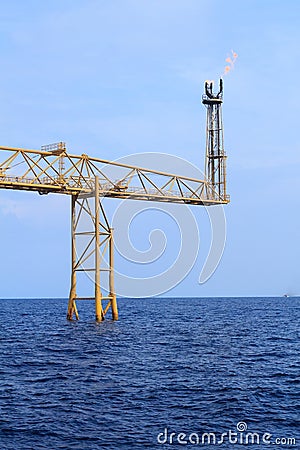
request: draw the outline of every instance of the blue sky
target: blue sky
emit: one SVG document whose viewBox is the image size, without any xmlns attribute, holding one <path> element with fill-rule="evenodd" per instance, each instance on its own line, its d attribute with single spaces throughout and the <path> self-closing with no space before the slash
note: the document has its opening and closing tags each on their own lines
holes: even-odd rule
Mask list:
<svg viewBox="0 0 300 450">
<path fill-rule="evenodd" d="M 193 207 L 201 234 L 201 248 L 198 260 L 189 275 L 167 295 L 189 296 L 262 295 L 300 294 L 298 259 L 300 243 L 299 220 L 300 163 L 298 134 L 299 110 L 300 35 L 299 24 L 300 5 L 298 1 L 254 0 L 233 1 L 169 0 L 52 1 L 48 2 L 12 0 L 1 5 L 0 30 L 1 69 L 0 76 L 0 145 L 39 148 L 44 144 L 65 140 L 71 153 L 82 153 L 114 160 L 133 153 L 156 152 L 158 169 L 160 164 L 159 153 L 168 153 L 187 160 L 203 169 L 205 138 L 205 108 L 200 104 L 205 79 L 217 79 L 223 72 L 226 58 L 232 49 L 239 54 L 234 70 L 224 78 L 224 109 L 225 146 L 228 156 L 228 189 L 232 202 L 225 209 L 228 226 L 226 248 L 220 265 L 209 281 L 203 285 L 198 284 L 199 274 L 209 247 L 210 233 L 204 211 Z M 1 275 L 0 297 L 36 297 L 67 296 L 69 291 L 70 251 L 69 198 L 0 191 Z M 116 263 L 123 267 L 125 263 L 117 258 Z"/>
</svg>

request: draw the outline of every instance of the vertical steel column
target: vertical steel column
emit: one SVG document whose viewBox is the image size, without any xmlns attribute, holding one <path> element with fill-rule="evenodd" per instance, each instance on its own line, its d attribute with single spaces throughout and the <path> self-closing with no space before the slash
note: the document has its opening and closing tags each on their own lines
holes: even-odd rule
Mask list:
<svg viewBox="0 0 300 450">
<path fill-rule="evenodd" d="M 72 251 L 71 258 L 72 258 L 71 265 L 72 263 L 71 272 L 71 285 L 69 299 L 67 317 L 68 320 L 72 320 L 74 313 L 77 320 L 79 319 L 79 317 L 76 305 L 76 274 L 76 240 L 75 236 L 76 228 L 76 202 L 77 196 L 72 194 L 71 199 L 71 238 L 72 244 L 71 253 Z"/>
<path fill-rule="evenodd" d="M 100 285 L 100 268 L 101 264 L 100 245 L 100 210 L 99 181 L 99 177 L 95 175 L 95 315 L 96 321 L 100 321 L 104 320 L 104 314 L 102 306 L 102 295 Z"/>
<path fill-rule="evenodd" d="M 116 297 L 114 285 L 114 245 L 113 232 L 113 228 L 110 228 L 109 252 L 109 291 L 110 289 L 109 295 L 111 299 L 111 303 L 112 315 L 113 320 L 118 320 L 118 310 Z"/>
<path fill-rule="evenodd" d="M 210 199 L 215 200 L 222 201 L 226 200 L 226 157 L 224 149 L 224 143 L 222 117 L 223 89 L 223 82 L 220 78 L 220 87 L 218 93 L 213 93 L 213 82 L 209 81 L 205 81 L 205 93 L 202 97 L 202 102 L 207 108 L 206 150 L 205 175 L 210 185 Z"/>
</svg>

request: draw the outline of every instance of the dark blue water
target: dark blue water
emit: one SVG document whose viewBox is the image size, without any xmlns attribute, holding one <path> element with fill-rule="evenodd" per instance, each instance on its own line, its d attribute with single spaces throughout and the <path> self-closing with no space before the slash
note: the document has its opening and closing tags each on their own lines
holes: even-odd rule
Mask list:
<svg viewBox="0 0 300 450">
<path fill-rule="evenodd" d="M 0 449 L 78 449 L 82 450 L 97 449 L 183 448 L 248 448 L 244 441 L 247 432 L 257 433 L 253 446 L 249 435 L 248 446 L 252 448 L 300 448 L 299 423 L 300 408 L 299 393 L 299 332 L 300 298 L 244 298 L 194 299 L 160 299 L 137 300 L 124 299 L 119 301 L 120 321 L 115 323 L 108 320 L 99 324 L 93 322 L 93 305 L 89 302 L 80 302 L 81 321 L 70 323 L 65 320 L 66 300 L 0 300 L 1 347 L 0 362 Z M 211 434 L 209 445 L 207 435 L 202 443 L 203 433 L 215 433 L 216 445 Z M 262 439 L 265 433 L 272 435 L 263 444 Z M 288 443 L 287 438 L 296 439 L 296 445 Z M 234 442 L 239 439 L 243 445 Z"/>
</svg>

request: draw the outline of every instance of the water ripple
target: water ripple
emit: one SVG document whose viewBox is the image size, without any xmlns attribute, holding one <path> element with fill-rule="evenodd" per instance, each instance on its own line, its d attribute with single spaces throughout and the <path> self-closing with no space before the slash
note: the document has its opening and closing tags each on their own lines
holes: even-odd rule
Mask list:
<svg viewBox="0 0 300 450">
<path fill-rule="evenodd" d="M 264 433 L 269 432 L 278 437 L 294 436 L 300 442 L 298 423 L 300 406 L 299 395 L 299 332 L 300 298 L 188 299 L 120 300 L 120 321 L 97 324 L 92 321 L 92 304 L 84 304 L 80 323 L 69 323 L 65 321 L 66 302 L 61 300 L 1 300 L 0 361 L 0 450 L 45 449 L 78 449 L 83 450 L 159 448 L 156 436 L 167 428 L 176 433 L 224 432 L 230 429 L 235 430 L 238 422 L 244 421 L 251 432 Z M 223 442 L 221 449 L 240 448 Z M 16 310 L 24 312 L 16 318 Z M 174 443 L 171 448 L 183 448 Z"/>
</svg>

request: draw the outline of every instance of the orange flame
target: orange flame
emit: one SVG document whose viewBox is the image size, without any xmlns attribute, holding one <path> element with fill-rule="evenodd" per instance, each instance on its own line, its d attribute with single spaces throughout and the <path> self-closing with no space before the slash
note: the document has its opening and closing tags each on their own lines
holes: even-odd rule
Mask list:
<svg viewBox="0 0 300 450">
<path fill-rule="evenodd" d="M 229 64 L 225 66 L 224 73 L 224 75 L 228 74 L 234 67 L 236 59 L 237 59 L 238 55 L 237 53 L 232 50 L 231 51 L 231 56 L 228 56 L 225 60 L 225 62 L 229 63 Z"/>
</svg>

